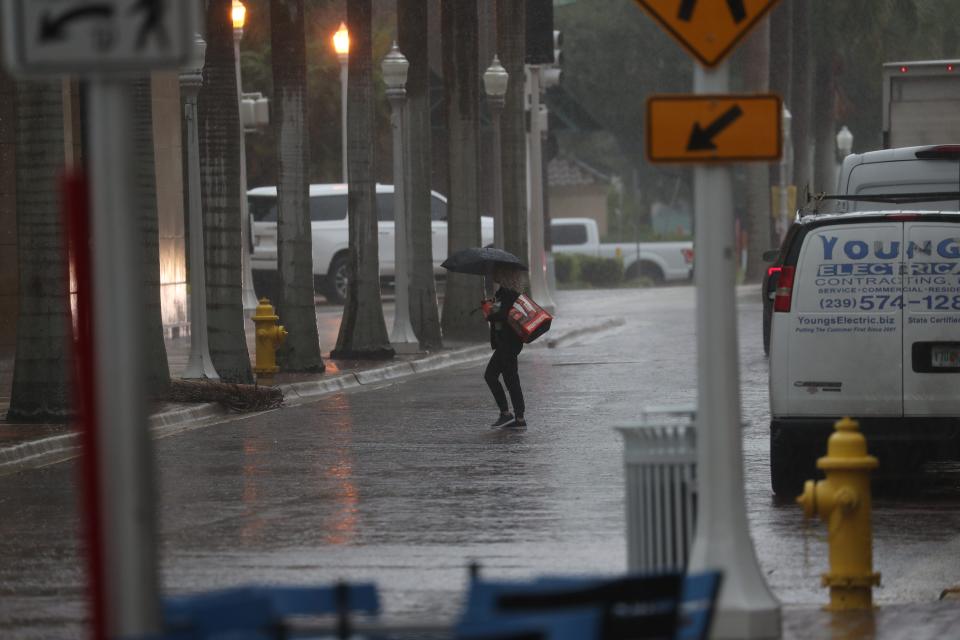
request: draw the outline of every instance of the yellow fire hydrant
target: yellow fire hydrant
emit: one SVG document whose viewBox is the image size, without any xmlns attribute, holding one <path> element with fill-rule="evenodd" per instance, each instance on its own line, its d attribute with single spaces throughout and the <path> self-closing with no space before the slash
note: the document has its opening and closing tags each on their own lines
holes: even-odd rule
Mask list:
<svg viewBox="0 0 960 640">
<path fill-rule="evenodd" d="M 828 536 L 830 571 L 822 575 L 822 586 L 830 588 L 830 604 L 825 608 L 829 611 L 856 609 L 868 609 L 872 607 L 872 587 L 880 585 L 880 574 L 872 570 L 872 554 L 870 471 L 878 467 L 878 459 L 867 453 L 866 439 L 859 431 L 859 423 L 849 418 L 844 418 L 835 423 L 835 432 L 828 438 L 827 455 L 818 459 L 817 467 L 825 472 L 826 479 L 818 482 L 811 480 L 806 481 L 803 494 L 797 498 L 807 519 L 818 515 L 828 525 Z"/>
<path fill-rule="evenodd" d="M 270 374 L 278 372 L 279 368 L 276 363 L 276 350 L 285 339 L 287 332 L 283 326 L 278 325 L 279 318 L 276 314 L 274 308 L 267 298 L 261 298 L 252 319 L 256 328 L 256 351 L 254 372 L 258 374 Z"/>
</svg>

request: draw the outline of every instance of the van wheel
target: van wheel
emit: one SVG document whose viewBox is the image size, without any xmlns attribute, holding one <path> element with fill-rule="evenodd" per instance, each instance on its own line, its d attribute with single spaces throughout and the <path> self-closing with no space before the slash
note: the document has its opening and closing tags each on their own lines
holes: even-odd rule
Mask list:
<svg viewBox="0 0 960 640">
<path fill-rule="evenodd" d="M 349 285 L 347 255 L 343 254 L 335 257 L 332 261 L 327 276 L 327 285 L 324 294 L 329 302 L 335 304 L 344 304 L 346 300 L 348 285 Z"/>
<path fill-rule="evenodd" d="M 808 446 L 802 439 L 795 437 L 788 437 L 782 428 L 771 426 L 770 443 L 770 466 L 772 490 L 781 499 L 792 499 L 801 494 L 806 480 L 820 478 L 819 473 L 816 467 L 816 455 L 812 447 Z"/>
</svg>

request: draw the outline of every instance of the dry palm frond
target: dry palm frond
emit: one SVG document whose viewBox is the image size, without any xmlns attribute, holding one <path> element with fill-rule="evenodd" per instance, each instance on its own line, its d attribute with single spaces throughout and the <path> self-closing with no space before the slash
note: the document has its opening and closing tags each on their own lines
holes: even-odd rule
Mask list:
<svg viewBox="0 0 960 640">
<path fill-rule="evenodd" d="M 218 402 L 234 412 L 243 413 L 261 411 L 279 407 L 283 402 L 283 394 L 279 388 L 263 386 L 204 381 L 171 380 L 169 399 L 175 402 Z"/>
</svg>

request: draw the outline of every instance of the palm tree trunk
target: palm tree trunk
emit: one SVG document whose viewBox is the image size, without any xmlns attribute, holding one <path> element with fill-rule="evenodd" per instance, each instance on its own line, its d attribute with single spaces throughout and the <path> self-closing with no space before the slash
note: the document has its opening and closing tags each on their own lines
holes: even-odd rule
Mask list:
<svg viewBox="0 0 960 640">
<path fill-rule="evenodd" d="M 505 249 L 517 256 L 528 256 L 527 219 L 527 191 L 526 136 L 524 94 L 525 20 L 526 13 L 523 0 L 497 0 L 497 48 L 501 63 L 509 74 L 509 79 L 504 108 L 501 114 L 501 145 L 502 187 Z"/>
<path fill-rule="evenodd" d="M 407 94 L 406 119 L 406 155 L 404 165 L 407 170 L 409 188 L 405 198 L 412 248 L 412 275 L 409 288 L 410 316 L 412 325 L 422 350 L 430 351 L 442 348 L 442 342 L 436 286 L 433 271 L 431 209 L 431 135 L 429 88 L 430 73 L 428 56 L 430 40 L 422 35 L 428 32 L 428 6 L 421 0 L 397 0 L 399 46 L 410 63 L 406 88 Z"/>
<path fill-rule="evenodd" d="M 136 166 L 136 184 L 135 195 L 141 221 L 144 299 L 144 330 L 146 343 L 144 347 L 146 386 L 149 394 L 158 398 L 165 396 L 170 383 L 170 376 L 164 339 L 160 292 L 159 227 L 156 191 L 156 176 L 154 152 L 151 81 L 148 76 L 134 81 L 134 114 Z"/>
<path fill-rule="evenodd" d="M 239 209 L 240 173 L 239 115 L 235 74 L 232 25 L 229 20 L 231 0 L 207 0 L 207 47 L 203 86 L 199 95 L 199 135 L 206 266 L 209 345 L 214 366 L 224 382 L 252 383 L 253 379 L 246 342 L 241 290 L 241 237 Z"/>
<path fill-rule="evenodd" d="M 798 204 L 803 204 L 802 197 L 812 180 L 811 157 L 812 139 L 811 141 L 812 77 L 814 60 L 811 54 L 811 4 L 806 0 L 787 0 L 792 4 L 793 28 L 792 82 L 791 88 L 795 183 L 798 190 Z"/>
<path fill-rule="evenodd" d="M 351 0 L 347 5 L 347 24 L 351 39 L 349 62 L 348 109 L 348 199 L 349 249 L 348 292 L 336 348 L 331 354 L 333 358 L 356 359 L 387 359 L 395 356 L 389 340 L 384 319 L 379 282 L 378 230 L 375 200 L 374 98 L 372 71 L 372 0 Z"/>
<path fill-rule="evenodd" d="M 751 163 L 746 169 L 746 209 L 748 217 L 748 258 L 745 276 L 745 282 L 759 282 L 763 275 L 765 264 L 762 259 L 762 253 L 770 248 L 771 238 L 771 216 L 770 167 L 764 163 Z M 770 29 L 769 20 L 762 20 L 748 37 L 744 47 L 745 75 L 746 91 L 754 93 L 766 93 L 769 87 Z"/>
<path fill-rule="evenodd" d="M 57 80 L 50 82 L 22 82 L 17 85 L 16 170 L 16 204 L 20 286 L 13 382 L 7 420 L 15 422 L 66 422 L 73 413 L 69 382 L 72 369 L 71 321 L 64 227 L 60 212 L 58 181 L 65 164 L 62 82 Z"/>
<path fill-rule="evenodd" d="M 480 89 L 481 75 L 478 55 L 478 16 L 476 4 L 471 2 L 443 2 L 441 10 L 444 88 L 449 137 L 448 148 L 449 183 L 448 196 L 448 249 L 450 254 L 462 249 L 481 245 L 479 202 L 480 163 L 479 150 Z M 480 314 L 471 313 L 483 296 L 482 279 L 476 276 L 449 273 L 447 279 L 442 318 L 443 334 L 449 340 L 481 341 L 487 334 L 485 324 Z"/>
<path fill-rule="evenodd" d="M 274 87 L 274 125 L 276 133 L 278 167 L 278 262 L 279 282 L 278 311 L 289 333 L 278 353 L 279 364 L 285 371 L 322 372 L 325 367 L 321 356 L 315 310 L 312 261 L 312 237 L 309 207 L 309 137 L 307 129 L 307 98 L 304 1 L 300 0 L 271 0 L 271 40 Z"/>
</svg>

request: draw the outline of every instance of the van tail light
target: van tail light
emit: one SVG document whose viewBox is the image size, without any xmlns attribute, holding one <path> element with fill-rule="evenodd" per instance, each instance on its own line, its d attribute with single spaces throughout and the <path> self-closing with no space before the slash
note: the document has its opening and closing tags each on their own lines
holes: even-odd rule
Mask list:
<svg viewBox="0 0 960 640">
<path fill-rule="evenodd" d="M 960 145 L 938 145 L 924 148 L 915 153 L 916 159 L 941 160 L 957 160 L 960 156 Z"/>
<path fill-rule="evenodd" d="M 692 264 L 694 259 L 694 250 L 691 248 L 685 248 L 681 250 L 685 263 L 688 265 Z"/>
<path fill-rule="evenodd" d="M 780 266 L 769 266 L 767 269 L 767 275 L 768 281 L 774 276 L 779 274 L 783 268 Z"/>
<path fill-rule="evenodd" d="M 785 266 L 781 268 L 777 284 L 776 293 L 774 301 L 774 312 L 789 312 L 791 308 L 793 287 L 794 285 L 795 267 L 791 266 Z"/>
</svg>

